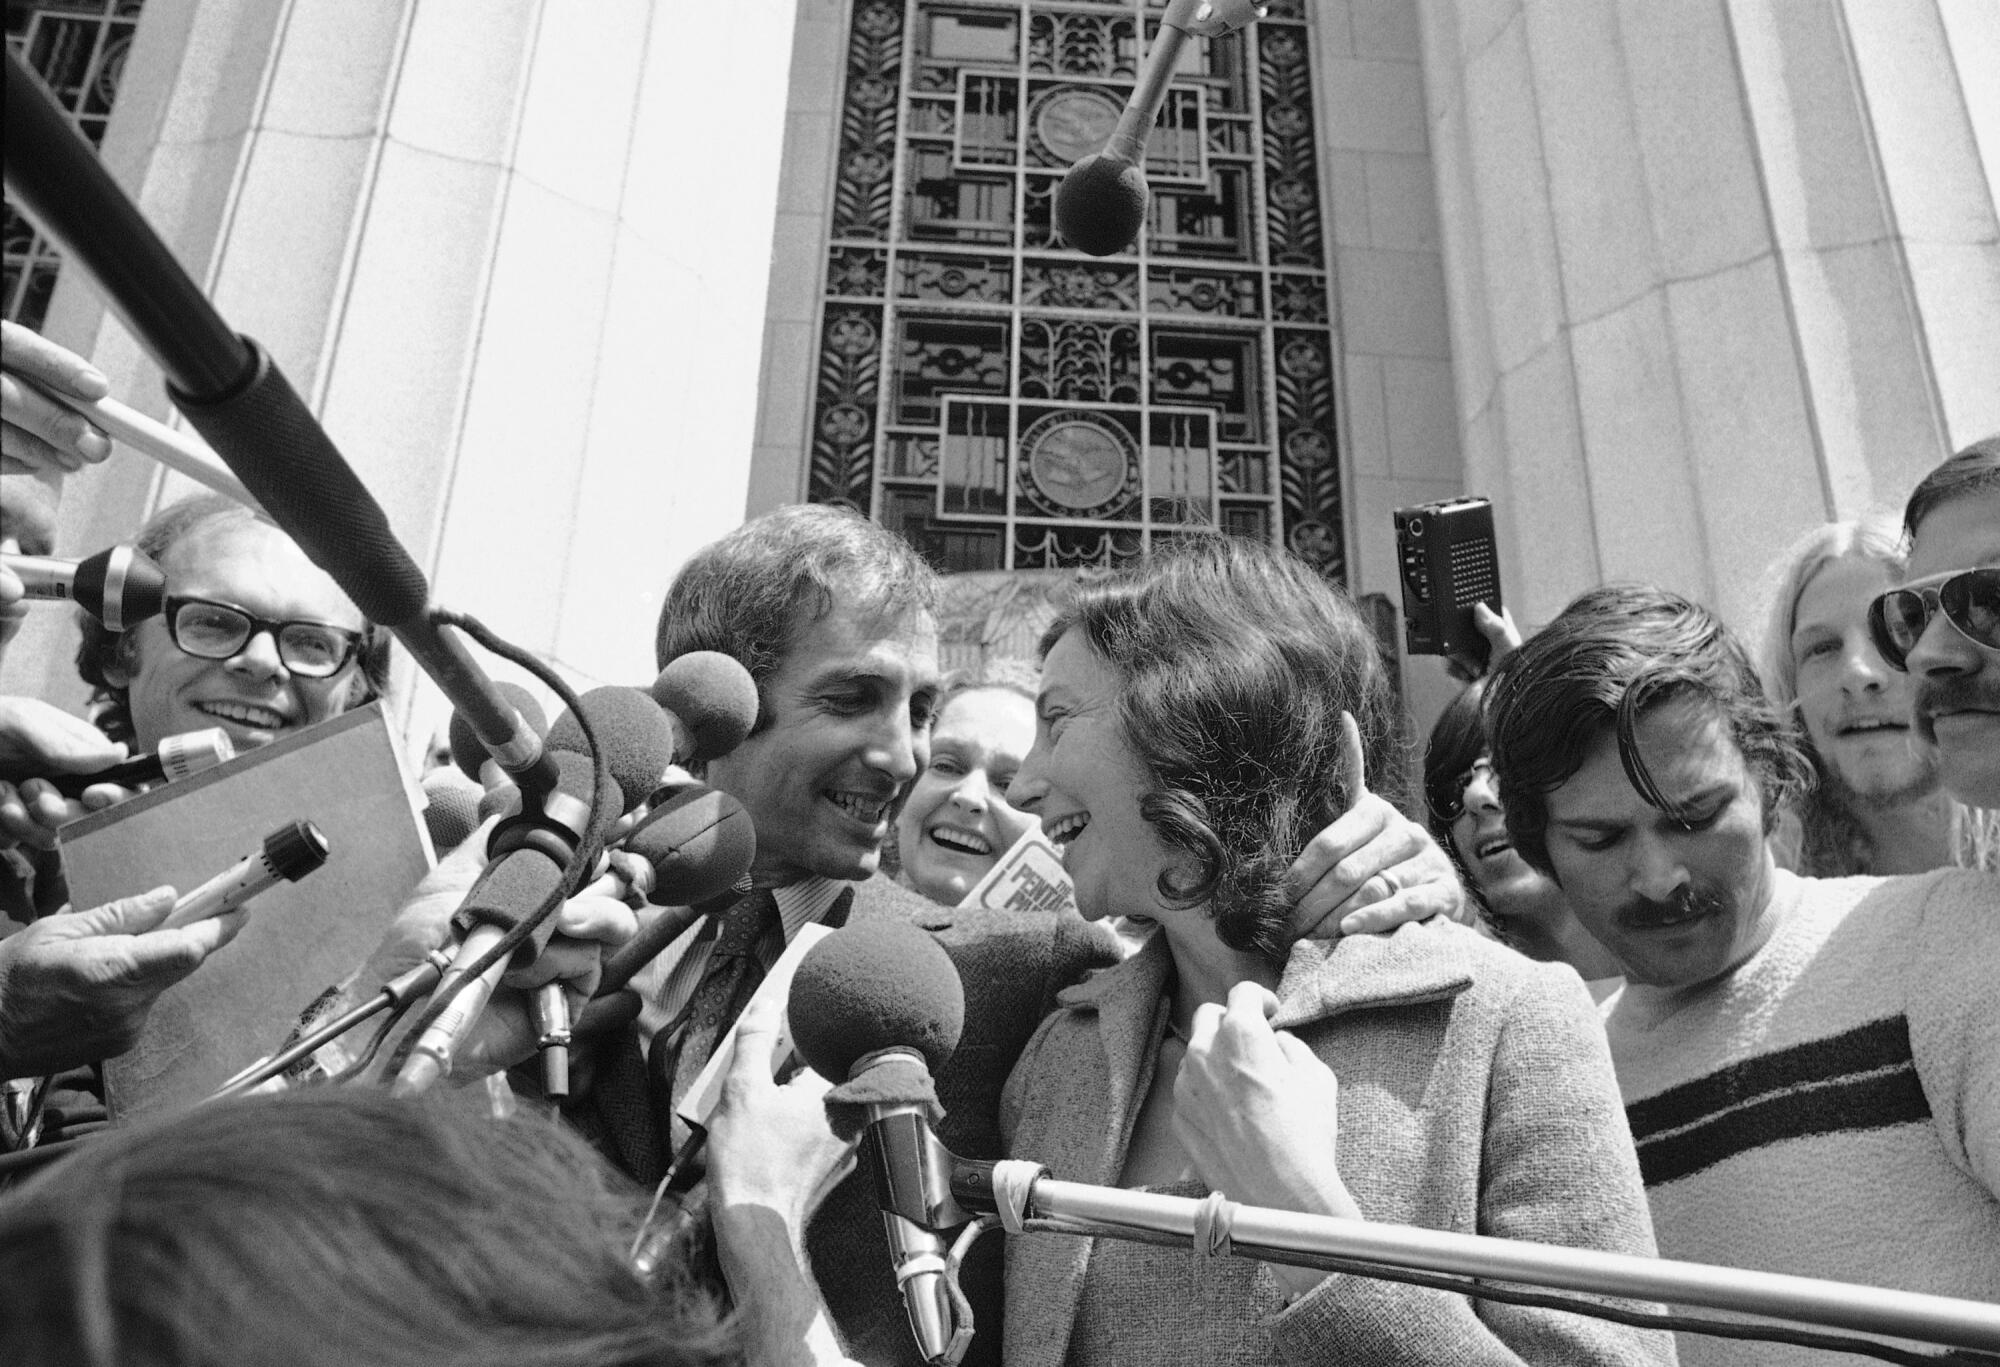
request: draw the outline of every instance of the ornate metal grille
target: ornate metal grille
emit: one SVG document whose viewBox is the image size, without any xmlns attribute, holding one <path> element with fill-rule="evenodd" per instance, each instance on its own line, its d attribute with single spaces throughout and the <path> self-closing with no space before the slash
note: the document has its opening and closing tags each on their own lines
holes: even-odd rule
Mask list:
<svg viewBox="0 0 2000 1367">
<path fill-rule="evenodd" d="M 1265 21 L 1218 41 L 1190 40 L 1147 153 L 1151 216 L 1138 244 L 1113 258 L 1090 258 L 1065 247 L 1052 226 L 1053 191 L 1072 162 L 1099 149 L 1118 116 L 1158 22 L 1159 0 L 854 0 L 825 286 L 808 482 L 811 500 L 849 504 L 900 532 L 946 571 L 1023 570 L 1124 563 L 1171 535 L 1217 530 L 1286 544 L 1335 579 L 1345 578 L 1328 285 L 1303 0 L 1278 0 Z"/>
<path fill-rule="evenodd" d="M 143 0 L 43 0 L 39 3 L 6 0 L 6 44 L 31 69 L 38 73 L 93 146 L 101 144 Z M 60 266 L 60 254 L 10 202 L 4 205 L 4 281 L 0 283 L 0 308 L 6 318 L 37 330 L 43 325 Z"/>
</svg>

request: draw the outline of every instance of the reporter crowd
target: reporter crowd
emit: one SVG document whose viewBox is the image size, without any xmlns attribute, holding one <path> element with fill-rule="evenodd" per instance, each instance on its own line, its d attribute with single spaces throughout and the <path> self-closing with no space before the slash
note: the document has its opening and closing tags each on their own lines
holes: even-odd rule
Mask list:
<svg viewBox="0 0 2000 1367">
<path fill-rule="evenodd" d="M 847 512 L 800 505 L 757 518 L 697 553 L 672 583 L 655 632 L 659 665 L 711 650 L 741 663 L 755 688 L 755 722 L 733 748 L 621 775 L 610 845 L 695 786 L 739 803 L 757 836 L 745 883 L 687 909 L 601 879 L 558 909 L 547 949 L 505 977 L 429 1096 L 391 1096 L 399 1051 L 337 1044 L 253 1094 L 110 1126 L 101 1065 L 133 1048 L 161 994 L 230 949 L 250 910 L 169 926 L 176 888 L 73 908 L 60 861 L 62 827 L 133 794 L 86 777 L 211 727 L 242 752 L 309 730 L 386 690 L 391 642 L 278 527 L 219 494 L 165 508 L 132 538 L 168 579 L 161 613 L 117 627 L 83 611 L 76 666 L 93 693 L 87 722 L 29 697 L 0 700 L 0 1290 L 0 1360 L 108 1363 L 896 1363 L 924 1361 L 853 1128 L 829 1123 L 867 1084 L 766 1067 L 782 1022 L 755 988 L 808 928 L 917 927 L 946 952 L 964 995 L 963 1033 L 921 1104 L 953 1154 L 1034 1159 L 1066 1181 L 1810 1277 L 2000 1304 L 2000 488 L 2000 436 L 1939 464 L 1896 513 L 1819 528 L 1776 556 L 1761 633 L 1743 640 L 1705 606 L 1651 585 L 1589 586 L 1538 630 L 1480 608 L 1493 660 L 1416 745 L 1368 626 L 1345 596 L 1281 553 L 1217 537 L 1075 590 L 1029 662 L 986 678 L 940 675 L 937 576 L 898 538 Z M 1417 1362 L 1780 1364 L 1861 1361 L 1827 1342 L 1665 1331 L 1656 1306 L 1619 1300 L 1605 1318 L 1519 1297 L 1033 1230 L 982 1240 L 957 1272 L 978 1326 L 966 1360 L 1016 1364 Z M 107 386 L 82 360 L 9 323 L 3 329 L 5 552 L 51 555 L 53 491 L 110 443 L 48 391 L 89 402 Z M 453 915 L 486 868 L 505 777 L 487 768 L 483 820 L 410 894 L 376 952 L 269 1046 L 452 948 Z M 1076 911 L 974 911 L 965 896 L 1034 827 L 1062 852 Z M 552 988 L 579 1017 L 567 1095 L 544 1094 Z M 677 1112 L 733 1022 L 737 1042 L 703 1138 Z M 0 650 L 32 607 L 12 571 L 0 572 Z M 624 945 L 651 955 L 598 991 Z"/>
</svg>

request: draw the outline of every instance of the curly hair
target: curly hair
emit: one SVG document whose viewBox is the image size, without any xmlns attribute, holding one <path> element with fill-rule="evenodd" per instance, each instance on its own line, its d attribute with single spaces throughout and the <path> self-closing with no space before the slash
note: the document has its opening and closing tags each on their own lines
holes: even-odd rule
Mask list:
<svg viewBox="0 0 2000 1367">
<path fill-rule="evenodd" d="M 1155 554 L 1150 563 L 1119 576 L 1079 585 L 1041 639 L 1043 656 L 1072 629 L 1121 676 L 1120 725 L 1152 786 L 1139 802 L 1140 814 L 1187 861 L 1159 878 L 1160 896 L 1179 905 L 1206 904 L 1226 945 L 1281 958 L 1290 944 L 1290 898 L 1280 880 L 1299 850 L 1358 797 L 1356 778 L 1343 761 L 1341 712 L 1352 713 L 1361 730 L 1368 785 L 1406 811 L 1410 805 L 1409 748 L 1398 703 L 1371 626 L 1345 595 L 1290 555 L 1234 537 L 1191 537 Z"/>
<path fill-rule="evenodd" d="M 863 604 L 886 612 L 912 610 L 935 616 L 940 592 L 938 576 L 904 539 L 844 507 L 803 504 L 783 507 L 758 517 L 703 548 L 687 561 L 668 590 L 656 630 L 656 661 L 660 668 L 686 652 L 709 649 L 731 656 L 744 666 L 757 686 L 761 706 L 753 735 L 770 723 L 766 684 L 778 670 L 797 631 L 829 614 L 836 602 Z"/>
<path fill-rule="evenodd" d="M 137 667 L 136 633 L 113 631 L 89 613 L 79 610 L 77 617 L 81 637 L 75 658 L 78 675 L 92 689 L 89 702 L 95 724 L 112 740 L 129 742 L 135 739 L 127 689 L 110 681 L 112 671 L 128 675 Z M 134 537 L 135 548 L 155 561 L 162 561 L 174 547 L 209 525 L 242 522 L 272 526 L 263 517 L 223 494 L 203 494 L 175 503 L 155 514 Z M 352 708 L 380 696 L 388 689 L 392 638 L 387 630 L 364 619 L 354 688 L 346 705 Z"/>
<path fill-rule="evenodd" d="M 1678 820 L 1681 814 L 1660 790 L 1635 736 L 1636 722 L 1653 708 L 1677 699 L 1695 697 L 1713 705 L 1760 784 L 1765 827 L 1770 830 L 1780 806 L 1811 782 L 1793 719 L 1770 702 L 1745 649 L 1715 614 L 1678 594 L 1648 585 L 1611 585 L 1589 590 L 1570 603 L 1554 621 L 1501 662 L 1487 681 L 1486 720 L 1507 828 L 1525 862 L 1553 878 L 1547 845 L 1548 795 L 1578 773 L 1603 735 L 1614 735 L 1627 779 L 1648 804 Z"/>
</svg>

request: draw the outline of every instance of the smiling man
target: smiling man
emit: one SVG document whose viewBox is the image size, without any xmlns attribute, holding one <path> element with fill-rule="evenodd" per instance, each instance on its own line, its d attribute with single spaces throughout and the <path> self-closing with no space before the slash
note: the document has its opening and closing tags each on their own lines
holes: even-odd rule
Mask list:
<svg viewBox="0 0 2000 1367">
<path fill-rule="evenodd" d="M 1915 683 L 1915 721 L 1919 733 L 1939 744 L 1945 788 L 1970 806 L 2000 809 L 2000 434 L 1975 443 L 1932 471 L 1911 495 L 1904 521 L 1912 542 L 1905 583 L 1877 598 L 1870 615 L 1879 646 L 1891 663 L 1908 671 Z"/>
<path fill-rule="evenodd" d="M 1667 591 L 1626 585 L 1587 592 L 1497 669 L 1487 694 L 1494 760 L 1509 829 L 1523 858 L 1559 882 L 1577 919 L 1624 963 L 1629 984 L 1606 1004 L 1606 1026 L 1664 1256 L 1990 1300 L 2000 1295 L 2000 1009 L 1991 989 L 1992 964 L 2000 961 L 2000 879 L 1961 869 L 1900 878 L 1803 879 L 1776 868 L 1766 840 L 1779 804 L 1807 773 L 1790 724 L 1766 699 L 1745 651 L 1708 611 Z M 1792 1349 L 1685 1335 L 1680 1349 L 1686 1365 L 1807 1362 Z"/>
</svg>

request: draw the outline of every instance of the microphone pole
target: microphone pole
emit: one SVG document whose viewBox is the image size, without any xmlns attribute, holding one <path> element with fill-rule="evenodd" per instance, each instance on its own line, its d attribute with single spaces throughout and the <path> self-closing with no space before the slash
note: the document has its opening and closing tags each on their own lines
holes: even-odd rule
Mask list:
<svg viewBox="0 0 2000 1367">
<path fill-rule="evenodd" d="M 2000 1306 L 1941 1296 L 1803 1277 L 1240 1205 L 1217 1194 L 1204 1198 L 1176 1197 L 1055 1180 L 1039 1164 L 1018 1160 L 986 1163 L 954 1158 L 945 1150 L 930 1161 L 949 1170 L 952 1197 L 964 1210 L 999 1214 L 1004 1227 L 1169 1244 L 1270 1262 L 1357 1272 L 1402 1268 L 1720 1310 L 1987 1352 L 2000 1351 Z"/>
<path fill-rule="evenodd" d="M 390 630 L 465 717 L 481 741 L 526 793 L 538 798 L 556 786 L 555 764 L 456 636 L 436 623 L 426 576 L 396 538 L 384 513 L 266 352 L 228 326 L 11 47 L 5 55 L 4 156 L 6 186 L 95 280 L 113 308 L 163 370 L 174 402 L 269 514 L 371 619 Z"/>
</svg>

